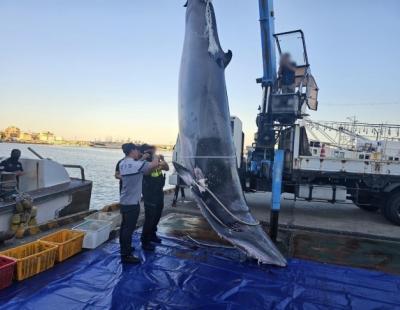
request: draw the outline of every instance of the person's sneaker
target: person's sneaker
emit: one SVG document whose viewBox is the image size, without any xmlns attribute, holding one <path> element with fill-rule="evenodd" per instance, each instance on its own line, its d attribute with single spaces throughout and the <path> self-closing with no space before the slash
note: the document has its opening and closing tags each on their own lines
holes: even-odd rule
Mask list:
<svg viewBox="0 0 400 310">
<path fill-rule="evenodd" d="M 157 235 L 153 235 L 155 236 L 152 236 L 151 241 L 152 242 L 159 244 L 163 243 L 162 242 L 162 241 Z"/>
<path fill-rule="evenodd" d="M 122 255 L 121 258 L 122 263 L 129 264 L 139 264 L 141 262 L 140 259 L 135 256 L 131 255 Z"/>
<path fill-rule="evenodd" d="M 155 246 L 149 242 L 145 242 L 147 243 L 142 243 L 142 249 L 146 251 L 153 251 L 155 250 Z"/>
</svg>

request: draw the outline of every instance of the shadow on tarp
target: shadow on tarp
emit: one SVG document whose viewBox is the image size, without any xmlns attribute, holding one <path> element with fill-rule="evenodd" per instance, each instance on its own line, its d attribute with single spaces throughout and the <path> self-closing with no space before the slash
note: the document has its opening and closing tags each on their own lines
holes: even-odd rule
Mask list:
<svg viewBox="0 0 400 310">
<path fill-rule="evenodd" d="M 201 248 L 188 241 L 163 238 L 163 245 L 158 246 L 155 253 L 145 253 L 138 251 L 143 260 L 143 264 L 134 266 L 122 266 L 119 259 L 119 243 L 112 241 L 95 250 L 82 253 L 44 273 L 10 287 L 0 292 L 0 309 L 6 309 L 136 309 L 364 309 L 391 309 L 400 308 L 400 277 L 371 271 L 310 262 L 294 259 L 290 260 L 287 269 L 268 266 L 259 266 L 255 263 L 243 261 L 243 256 L 233 249 Z M 138 246 L 138 236 L 135 235 L 134 245 Z"/>
</svg>

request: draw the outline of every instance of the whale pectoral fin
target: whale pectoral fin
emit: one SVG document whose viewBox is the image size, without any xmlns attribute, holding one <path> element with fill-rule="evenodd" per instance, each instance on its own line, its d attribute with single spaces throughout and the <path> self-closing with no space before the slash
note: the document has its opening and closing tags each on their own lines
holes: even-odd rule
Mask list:
<svg viewBox="0 0 400 310">
<path fill-rule="evenodd" d="M 181 178 L 186 185 L 189 186 L 193 185 L 195 182 L 195 178 L 191 171 L 186 168 L 180 164 L 176 162 L 173 162 L 173 164 L 177 173 L 178 173 Z"/>
<path fill-rule="evenodd" d="M 232 52 L 231 50 L 227 50 L 229 51 L 225 53 L 222 51 L 213 56 L 212 56 L 215 60 L 218 65 L 222 68 L 226 68 L 229 64 L 232 58 Z"/>
<path fill-rule="evenodd" d="M 229 51 L 226 53 L 224 53 L 224 68 L 226 68 L 229 64 L 231 62 L 232 58 L 233 55 L 231 50 L 227 50 Z"/>
</svg>

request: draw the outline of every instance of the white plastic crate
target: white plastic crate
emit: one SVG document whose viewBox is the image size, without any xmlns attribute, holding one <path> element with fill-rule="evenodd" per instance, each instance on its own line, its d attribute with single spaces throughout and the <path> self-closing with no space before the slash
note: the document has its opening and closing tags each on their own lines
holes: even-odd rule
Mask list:
<svg viewBox="0 0 400 310">
<path fill-rule="evenodd" d="M 122 219 L 121 213 L 119 211 L 109 212 L 104 212 L 101 211 L 94 213 L 86 217 L 85 216 L 85 220 L 98 220 L 109 221 L 112 223 L 111 228 L 111 230 L 115 230 L 118 226 L 120 226 Z"/>
<path fill-rule="evenodd" d="M 92 249 L 96 248 L 103 243 L 108 240 L 111 231 L 111 227 L 112 223 L 110 221 L 94 220 L 87 220 L 79 225 L 73 227 L 73 230 L 85 231 L 85 236 L 83 242 L 83 248 Z"/>
</svg>

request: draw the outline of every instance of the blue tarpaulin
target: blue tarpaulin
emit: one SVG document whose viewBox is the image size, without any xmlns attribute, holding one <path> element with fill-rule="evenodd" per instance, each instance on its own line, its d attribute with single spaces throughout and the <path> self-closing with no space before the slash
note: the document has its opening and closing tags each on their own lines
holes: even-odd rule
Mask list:
<svg viewBox="0 0 400 310">
<path fill-rule="evenodd" d="M 228 249 L 198 247 L 194 243 L 175 239 L 163 238 L 163 244 L 157 247 L 155 253 L 136 252 L 143 258 L 143 264 L 134 266 L 123 266 L 119 259 L 119 245 L 117 241 L 112 241 L 95 250 L 82 253 L 37 276 L 11 286 L 0 292 L 0 309 L 69 309 L 246 309 L 400 309 L 400 277 L 377 272 L 317 263 L 294 259 L 290 260 L 287 268 L 259 266 L 255 263 L 241 261 L 241 257 L 236 250 Z M 133 242 L 138 248 L 138 235 Z"/>
</svg>

